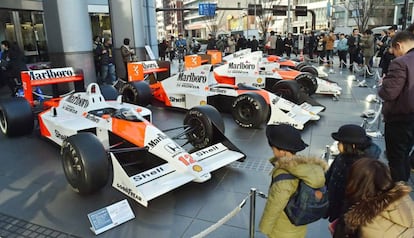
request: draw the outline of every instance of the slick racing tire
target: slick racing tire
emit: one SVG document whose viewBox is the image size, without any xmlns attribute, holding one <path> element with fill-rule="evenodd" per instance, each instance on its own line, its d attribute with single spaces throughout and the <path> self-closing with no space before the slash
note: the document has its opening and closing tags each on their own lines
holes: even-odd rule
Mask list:
<svg viewBox="0 0 414 238">
<path fill-rule="evenodd" d="M 105 186 L 109 177 L 109 161 L 108 156 L 102 144 L 94 134 L 90 133 L 79 133 L 67 138 L 63 143 L 61 151 L 63 169 L 68 182 L 75 191 L 80 194 L 90 194 L 99 190 Z"/>
<path fill-rule="evenodd" d="M 248 92 L 250 93 L 245 93 L 240 95 L 233 101 L 232 108 L 232 115 L 235 122 L 240 126 L 246 128 L 260 128 L 261 125 L 267 121 L 269 117 L 269 113 L 270 109 L 264 98 L 259 94 Z"/>
<path fill-rule="evenodd" d="M 301 72 L 309 73 L 315 77 L 318 77 L 319 74 L 316 68 L 312 66 L 305 66 L 301 68 L 300 71 Z"/>
<path fill-rule="evenodd" d="M 299 100 L 299 95 L 300 87 L 298 83 L 294 80 L 280 80 L 273 86 L 271 92 L 278 96 L 290 101 L 296 104 L 298 104 Z"/>
<path fill-rule="evenodd" d="M 302 63 L 297 64 L 295 68 L 296 70 L 301 71 L 302 68 L 310 65 L 304 62 L 300 62 Z"/>
<path fill-rule="evenodd" d="M 105 100 L 116 100 L 119 94 L 117 90 L 114 86 L 110 85 L 108 85 L 104 84 L 99 86 L 101 93 Z"/>
<path fill-rule="evenodd" d="M 0 101 L 0 128 L 2 133 L 7 136 L 11 137 L 15 136 L 19 136 L 29 134 L 33 131 L 34 125 L 34 117 L 31 105 L 30 106 L 29 102 L 24 98 L 19 97 L 17 98 L 4 99 Z"/>
<path fill-rule="evenodd" d="M 301 90 L 310 96 L 314 94 L 316 92 L 318 85 L 316 77 L 312 75 L 309 73 L 300 73 L 295 79 L 298 83 L 300 87 Z"/>
<path fill-rule="evenodd" d="M 188 140 L 195 148 L 199 149 L 204 148 L 211 145 L 215 143 L 217 139 L 220 139 L 220 136 L 224 134 L 225 129 L 223 120 L 220 114 L 217 109 L 210 105 L 204 105 L 191 108 L 186 114 L 184 120 L 184 125 L 189 127 L 189 133 L 186 134 Z"/>
<path fill-rule="evenodd" d="M 129 103 L 141 106 L 146 106 L 150 104 L 152 96 L 151 90 L 149 86 L 146 82 L 140 81 L 136 81 L 138 82 L 131 82 L 124 85 L 123 86 L 120 91 L 123 97 L 124 101 Z"/>
</svg>

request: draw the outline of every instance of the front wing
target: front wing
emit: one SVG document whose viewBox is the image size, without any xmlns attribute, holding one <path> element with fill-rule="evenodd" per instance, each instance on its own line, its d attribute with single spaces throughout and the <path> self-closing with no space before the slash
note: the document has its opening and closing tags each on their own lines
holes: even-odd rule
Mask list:
<svg viewBox="0 0 414 238">
<path fill-rule="evenodd" d="M 197 182 L 203 182 L 201 181 L 196 181 L 194 176 L 190 172 L 176 170 L 171 164 L 166 163 L 129 177 L 120 164 L 113 153 L 111 153 L 111 158 L 113 166 L 114 176 L 112 186 L 123 193 L 132 198 L 143 206 L 147 207 L 149 201 L 174 189 L 192 181 Z M 196 159 L 201 168 L 206 172 L 204 181 L 208 180 L 211 176 L 210 172 L 214 171 L 244 157 L 243 153 L 231 150 L 221 143 L 218 143 L 211 146 L 195 152 L 190 155 Z"/>
</svg>

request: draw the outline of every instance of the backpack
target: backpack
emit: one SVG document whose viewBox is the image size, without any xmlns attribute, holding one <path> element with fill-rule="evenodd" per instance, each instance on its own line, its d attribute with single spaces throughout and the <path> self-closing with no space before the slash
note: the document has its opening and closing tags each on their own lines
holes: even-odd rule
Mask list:
<svg viewBox="0 0 414 238">
<path fill-rule="evenodd" d="M 328 200 L 328 196 L 327 189 L 326 185 L 320 188 L 313 188 L 306 184 L 303 180 L 299 180 L 298 188 L 294 194 L 290 198 L 284 210 L 291 223 L 297 226 L 301 225 L 305 225 L 316 221 L 326 216 L 329 204 Z M 291 174 L 280 174 L 272 179 L 272 184 L 278 181 L 284 180 L 299 179 Z"/>
</svg>

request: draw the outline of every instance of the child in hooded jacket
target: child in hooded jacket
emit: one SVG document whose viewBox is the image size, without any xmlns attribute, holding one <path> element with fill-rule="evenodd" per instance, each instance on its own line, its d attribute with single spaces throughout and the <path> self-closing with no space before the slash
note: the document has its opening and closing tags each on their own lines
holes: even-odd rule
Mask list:
<svg viewBox="0 0 414 238">
<path fill-rule="evenodd" d="M 283 180 L 272 183 L 269 189 L 268 197 L 259 226 L 260 231 L 270 238 L 298 238 L 305 237 L 306 233 L 306 225 L 300 226 L 296 226 L 291 223 L 284 210 L 290 198 L 296 192 L 299 182 L 299 178 L 307 184 L 312 187 L 322 187 L 325 182 L 324 174 L 327 168 L 327 162 L 319 158 L 314 158 L 296 155 L 296 153 L 306 148 L 307 144 L 302 141 L 299 131 L 290 125 L 281 124 L 279 125 L 268 125 L 266 129 L 266 135 L 270 146 L 275 156 L 269 160 L 274 166 L 271 175 L 273 178 L 283 173 L 290 173 L 298 178 L 293 180 Z"/>
</svg>

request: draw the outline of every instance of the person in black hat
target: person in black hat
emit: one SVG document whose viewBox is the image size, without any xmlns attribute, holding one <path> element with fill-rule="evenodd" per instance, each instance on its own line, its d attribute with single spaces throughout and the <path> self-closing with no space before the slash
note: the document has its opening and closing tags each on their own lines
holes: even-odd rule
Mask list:
<svg viewBox="0 0 414 238">
<path fill-rule="evenodd" d="M 293 180 L 283 180 L 272 183 L 269 189 L 268 197 L 259 226 L 260 231 L 268 237 L 276 237 L 281 238 L 293 237 L 298 238 L 305 237 L 306 233 L 306 225 L 300 226 L 293 225 L 285 213 L 284 209 L 290 198 L 294 193 L 299 185 L 299 178 L 312 187 L 322 187 L 325 183 L 325 172 L 328 166 L 325 160 L 315 157 L 308 157 L 297 155 L 295 153 L 302 151 L 308 146 L 301 138 L 300 132 L 292 126 L 284 124 L 278 125 L 268 125 L 266 129 L 266 135 L 274 156 L 269 161 L 275 166 L 271 173 L 272 179 L 283 173 L 289 173 L 298 178 Z"/>
<path fill-rule="evenodd" d="M 354 162 L 362 157 L 378 159 L 381 153 L 381 149 L 376 144 L 372 142 L 371 138 L 367 136 L 365 130 L 360 126 L 351 124 L 347 124 L 340 127 L 338 131 L 331 134 L 332 138 L 338 142 L 338 147 L 339 153 L 335 158 L 326 175 L 326 184 L 328 188 L 329 207 L 327 217 L 331 223 L 338 219 L 345 211 L 344 205 L 345 191 L 348 171 Z"/>
</svg>

